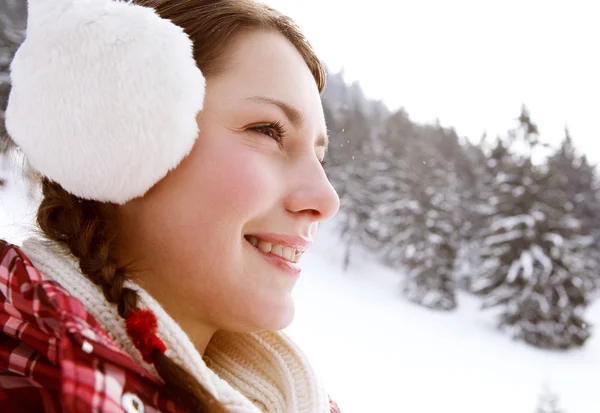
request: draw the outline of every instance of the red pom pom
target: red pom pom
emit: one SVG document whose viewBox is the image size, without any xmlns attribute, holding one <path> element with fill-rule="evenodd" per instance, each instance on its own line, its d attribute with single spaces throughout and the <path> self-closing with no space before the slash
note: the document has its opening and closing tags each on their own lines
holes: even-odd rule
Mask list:
<svg viewBox="0 0 600 413">
<path fill-rule="evenodd" d="M 133 310 L 126 320 L 126 328 L 128 333 L 134 340 L 139 337 L 143 337 L 147 335 L 153 335 L 156 333 L 157 323 L 156 316 L 149 310 L 146 309 L 142 310 Z"/>
<path fill-rule="evenodd" d="M 142 354 L 144 361 L 151 363 L 151 359 L 150 356 L 153 350 L 158 350 L 162 353 L 166 352 L 166 347 L 160 338 L 156 336 L 157 322 L 155 315 L 148 309 L 142 310 L 135 310 L 126 318 L 126 330 L 136 347 Z"/>
</svg>

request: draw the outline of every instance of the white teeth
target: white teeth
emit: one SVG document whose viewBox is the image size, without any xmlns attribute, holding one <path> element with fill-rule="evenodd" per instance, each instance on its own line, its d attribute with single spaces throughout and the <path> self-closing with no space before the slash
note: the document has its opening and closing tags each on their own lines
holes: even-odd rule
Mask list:
<svg viewBox="0 0 600 413">
<path fill-rule="evenodd" d="M 295 251 L 294 249 L 287 247 L 282 247 L 282 252 L 281 256 L 285 259 L 292 261 L 292 255 Z"/>
<path fill-rule="evenodd" d="M 283 257 L 282 250 L 283 247 L 282 246 L 277 244 L 273 244 L 270 252 L 275 255 L 277 255 Z"/>
<path fill-rule="evenodd" d="M 274 244 L 261 240 L 254 236 L 246 237 L 250 243 L 254 246 L 265 252 L 274 254 L 292 262 L 298 262 L 299 256 L 297 258 L 296 249 L 288 247 L 277 244 Z"/>
<path fill-rule="evenodd" d="M 258 248 L 265 252 L 270 253 L 273 245 L 273 244 L 266 242 L 262 240 L 259 240 L 258 243 Z"/>
</svg>

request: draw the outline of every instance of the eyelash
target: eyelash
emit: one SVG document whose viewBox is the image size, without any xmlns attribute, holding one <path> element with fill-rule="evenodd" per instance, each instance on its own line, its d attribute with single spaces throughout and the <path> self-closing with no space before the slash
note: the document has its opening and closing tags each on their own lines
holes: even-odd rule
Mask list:
<svg viewBox="0 0 600 413">
<path fill-rule="evenodd" d="M 283 139 L 286 134 L 286 131 L 282 123 L 277 121 L 266 124 L 254 126 L 251 129 L 256 132 L 261 133 L 271 138 L 276 141 L 281 148 L 283 145 Z M 265 132 L 269 130 L 275 131 L 277 136 L 272 136 L 268 133 Z"/>
<path fill-rule="evenodd" d="M 281 149 L 283 149 L 283 140 L 286 134 L 286 131 L 283 124 L 279 121 L 275 121 L 270 123 L 262 125 L 255 126 L 250 128 L 252 130 L 265 135 L 271 138 L 276 141 Z M 273 136 L 268 133 L 264 133 L 269 130 L 272 130 L 276 132 L 276 136 Z M 326 160 L 318 160 L 323 167 L 326 163 Z"/>
</svg>

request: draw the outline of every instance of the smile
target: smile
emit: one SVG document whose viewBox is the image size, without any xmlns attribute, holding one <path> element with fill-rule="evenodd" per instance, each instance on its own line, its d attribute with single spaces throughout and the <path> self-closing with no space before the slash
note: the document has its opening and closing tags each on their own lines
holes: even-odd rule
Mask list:
<svg viewBox="0 0 600 413">
<path fill-rule="evenodd" d="M 278 244 L 268 242 L 258 238 L 250 235 L 245 237 L 250 244 L 264 252 L 275 255 L 293 263 L 298 263 L 302 253 L 293 248 Z"/>
<path fill-rule="evenodd" d="M 252 236 L 245 236 L 246 240 L 254 247 L 253 249 L 259 253 L 264 259 L 278 269 L 294 277 L 298 277 L 302 271 L 298 261 L 303 252 L 279 244 L 269 243 Z M 289 257 L 291 258 L 286 258 L 284 254 Z"/>
</svg>

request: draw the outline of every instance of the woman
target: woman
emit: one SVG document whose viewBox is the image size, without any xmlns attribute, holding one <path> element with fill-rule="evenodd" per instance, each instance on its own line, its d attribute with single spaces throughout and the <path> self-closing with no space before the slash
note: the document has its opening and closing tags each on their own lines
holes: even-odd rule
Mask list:
<svg viewBox="0 0 600 413">
<path fill-rule="evenodd" d="M 21 247 L 0 243 L 0 411 L 144 412 L 337 412 L 303 353 L 280 330 L 292 322 L 294 307 L 290 294 L 300 274 L 299 258 L 309 248 L 319 222 L 334 216 L 340 203 L 322 168 L 328 138 L 319 96 L 324 86 L 324 71 L 310 46 L 291 20 L 266 6 L 243 0 L 145 0 L 132 3 L 107 0 L 30 0 L 27 35 L 11 66 L 12 89 L 7 110 L 7 130 L 41 178 L 43 197 L 36 219 L 43 236 L 26 240 Z"/>
</svg>

